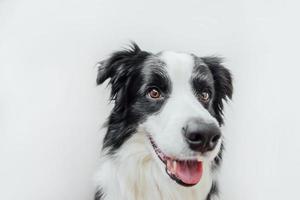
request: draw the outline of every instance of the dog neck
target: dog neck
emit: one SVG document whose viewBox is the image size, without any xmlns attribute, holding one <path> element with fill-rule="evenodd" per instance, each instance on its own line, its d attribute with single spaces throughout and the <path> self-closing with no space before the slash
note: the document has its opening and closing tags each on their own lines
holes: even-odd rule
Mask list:
<svg viewBox="0 0 300 200">
<path fill-rule="evenodd" d="M 190 187 L 185 187 L 178 184 L 169 177 L 159 164 L 159 162 L 155 159 L 153 154 L 149 148 L 149 140 L 143 132 L 137 132 L 121 146 L 115 154 L 110 154 L 104 151 L 101 157 L 100 164 L 96 178 L 96 182 L 99 193 L 97 200 L 154 200 L 167 200 L 165 199 L 180 200 L 184 199 L 193 200 L 208 200 L 216 198 L 209 195 L 212 185 L 212 176 L 209 163 L 204 163 L 204 170 L 203 175 L 200 181 L 197 185 Z"/>
</svg>

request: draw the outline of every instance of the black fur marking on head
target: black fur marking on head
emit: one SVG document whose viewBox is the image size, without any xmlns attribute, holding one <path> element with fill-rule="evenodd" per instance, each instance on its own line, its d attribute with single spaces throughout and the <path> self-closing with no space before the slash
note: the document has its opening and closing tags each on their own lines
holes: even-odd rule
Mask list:
<svg viewBox="0 0 300 200">
<path fill-rule="evenodd" d="M 225 68 L 222 64 L 222 59 L 217 57 L 201 57 L 202 61 L 208 66 L 213 76 L 214 81 L 215 95 L 213 101 L 213 108 L 215 117 L 218 121 L 221 126 L 223 123 L 223 100 L 227 101 L 228 97 L 231 100 L 233 91 L 232 80 L 231 74 L 229 70 Z"/>
<path fill-rule="evenodd" d="M 209 69 L 198 57 L 194 56 L 195 61 L 195 65 L 194 67 L 192 76 L 191 81 L 192 86 L 195 96 L 198 98 L 203 91 L 207 92 L 211 95 L 214 95 L 215 92 L 214 87 L 214 80 L 212 74 Z M 213 115 L 214 115 L 214 110 L 213 110 L 210 102 L 205 104 L 206 103 L 201 102 L 204 107 Z"/>
<path fill-rule="evenodd" d="M 135 44 L 133 44 L 132 48 L 116 52 L 107 60 L 100 63 L 97 80 L 97 84 L 102 84 L 105 80 L 110 78 L 109 84 L 111 85 L 111 98 L 114 102 L 114 107 L 107 121 L 107 132 L 104 138 L 103 144 L 103 148 L 109 148 L 109 153 L 114 153 L 132 134 L 136 132 L 138 125 L 144 121 L 146 117 L 158 111 L 164 103 L 167 98 L 159 101 L 151 101 L 147 96 L 148 90 L 153 86 L 159 88 L 163 94 L 167 97 L 171 87 L 161 62 L 153 54 L 143 51 Z"/>
<path fill-rule="evenodd" d="M 216 199 L 213 197 L 218 196 L 219 192 L 218 187 L 216 182 L 213 182 L 209 193 L 206 199 L 207 200 L 211 200 Z"/>
</svg>

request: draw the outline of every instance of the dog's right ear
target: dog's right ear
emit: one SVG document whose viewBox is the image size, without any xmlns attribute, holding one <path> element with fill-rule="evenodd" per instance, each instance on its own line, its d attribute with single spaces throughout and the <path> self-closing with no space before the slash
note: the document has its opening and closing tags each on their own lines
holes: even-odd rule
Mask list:
<svg viewBox="0 0 300 200">
<path fill-rule="evenodd" d="M 144 60 L 148 54 L 147 52 L 143 51 L 139 48 L 137 44 L 133 43 L 128 49 L 121 50 L 114 53 L 107 59 L 98 63 L 99 67 L 98 68 L 98 73 L 96 83 L 98 85 L 102 84 L 105 80 L 110 79 L 109 84 L 111 84 L 111 99 L 114 100 L 118 99 L 118 93 L 120 93 L 126 89 L 125 87 L 127 86 L 132 73 Z"/>
<path fill-rule="evenodd" d="M 107 59 L 99 62 L 98 65 L 98 73 L 96 83 L 97 81 L 97 85 L 102 84 L 106 79 L 111 78 L 112 78 L 117 75 L 120 75 L 120 72 L 122 72 L 122 68 L 127 67 L 124 65 L 128 64 L 131 59 L 141 51 L 137 44 L 133 43 L 132 42 L 132 46 L 130 48 L 122 50 L 123 51 L 118 51 L 114 53 Z"/>
</svg>

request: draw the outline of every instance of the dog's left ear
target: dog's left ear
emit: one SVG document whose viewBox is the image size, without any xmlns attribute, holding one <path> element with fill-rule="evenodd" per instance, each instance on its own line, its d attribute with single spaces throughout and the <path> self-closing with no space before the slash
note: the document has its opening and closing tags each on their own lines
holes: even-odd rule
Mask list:
<svg viewBox="0 0 300 200">
<path fill-rule="evenodd" d="M 225 68 L 222 64 L 222 59 L 218 57 L 203 57 L 202 59 L 204 63 L 208 66 L 212 74 L 214 79 L 215 95 L 213 102 L 213 107 L 216 119 L 217 119 L 220 125 L 223 124 L 223 100 L 227 101 L 227 100 L 232 98 L 233 90 L 232 80 L 232 76 L 229 70 Z"/>
</svg>

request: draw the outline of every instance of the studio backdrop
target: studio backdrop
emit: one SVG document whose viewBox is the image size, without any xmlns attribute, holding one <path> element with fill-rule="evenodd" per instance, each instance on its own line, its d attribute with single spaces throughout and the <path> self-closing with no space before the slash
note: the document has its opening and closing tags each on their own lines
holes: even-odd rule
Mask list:
<svg viewBox="0 0 300 200">
<path fill-rule="evenodd" d="M 234 97 L 225 107 L 225 124 L 222 128 L 225 139 L 224 161 L 219 174 L 220 197 L 224 200 L 277 200 L 298 198 L 300 153 L 299 114 L 299 40 L 299 1 L 269 0 L 265 1 L 255 0 L 250 1 L 236 0 L 219 1 L 215 0 L 162 1 L 114 0 L 109 1 L 95 0 L 53 0 L 49 1 L 27 0 L 0 0 L 0 199 L 7 200 L 93 200 L 94 192 L 93 178 L 98 164 L 101 147 L 102 126 L 112 106 L 108 104 L 109 90 L 105 85 L 96 86 L 97 62 L 108 57 L 111 52 L 127 46 L 131 41 L 135 41 L 143 49 L 153 52 L 168 50 L 193 53 L 197 55 L 206 56 L 214 55 L 224 57 L 224 64 L 233 73 L 234 89 Z"/>
</svg>

